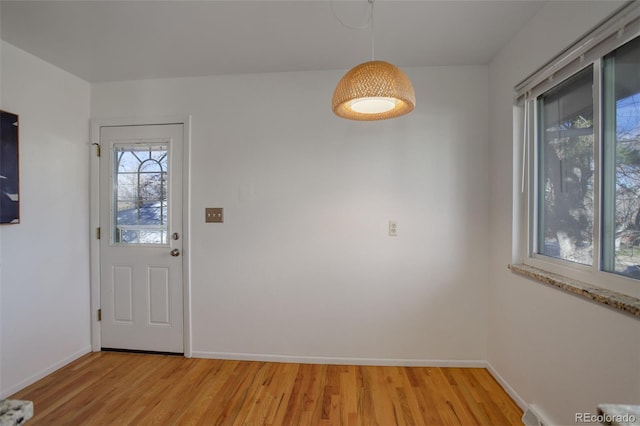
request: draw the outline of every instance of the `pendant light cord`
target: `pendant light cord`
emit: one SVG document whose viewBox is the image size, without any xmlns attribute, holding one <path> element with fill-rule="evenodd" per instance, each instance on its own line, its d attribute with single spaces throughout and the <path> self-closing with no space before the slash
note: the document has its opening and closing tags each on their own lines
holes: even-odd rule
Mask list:
<svg viewBox="0 0 640 426">
<path fill-rule="evenodd" d="M 372 17 L 371 11 L 368 15 L 368 21 L 363 24 L 359 26 L 353 26 L 346 23 L 340 18 L 335 10 L 334 5 L 334 0 L 331 0 L 330 3 L 331 10 L 333 15 L 340 24 L 349 29 L 356 30 L 364 30 L 370 28 L 371 24 L 371 15 Z M 373 5 L 373 0 L 366 0 L 372 5 Z"/>
<path fill-rule="evenodd" d="M 374 0 L 368 0 L 368 1 L 370 5 L 370 17 L 369 22 L 370 26 L 371 46 L 371 54 L 372 62 L 375 58 L 375 52 L 374 31 Z"/>
<path fill-rule="evenodd" d="M 332 12 L 335 18 L 345 27 L 349 29 L 356 30 L 361 30 L 370 29 L 371 45 L 371 60 L 373 61 L 375 58 L 375 52 L 374 29 L 374 0 L 367 0 L 370 6 L 368 21 L 364 24 L 360 26 L 352 26 L 345 23 L 338 15 L 335 10 L 334 5 L 334 0 L 331 0 L 330 3 Z"/>
</svg>

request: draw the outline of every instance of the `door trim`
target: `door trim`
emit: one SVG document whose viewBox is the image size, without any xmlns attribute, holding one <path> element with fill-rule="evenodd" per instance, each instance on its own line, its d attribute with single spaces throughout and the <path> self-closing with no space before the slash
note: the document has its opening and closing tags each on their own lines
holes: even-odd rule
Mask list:
<svg viewBox="0 0 640 426">
<path fill-rule="evenodd" d="M 191 206 L 190 201 L 190 167 L 191 159 L 190 155 L 191 139 L 191 116 L 163 116 L 159 117 L 107 119 L 92 119 L 90 126 L 90 204 L 89 234 L 90 238 L 90 301 L 91 347 L 93 352 L 101 351 L 101 325 L 98 319 L 98 311 L 101 307 L 100 300 L 100 245 L 96 235 L 96 230 L 99 226 L 100 198 L 99 186 L 100 178 L 100 161 L 96 154 L 96 147 L 92 145 L 100 142 L 100 128 L 110 126 L 162 125 L 167 124 L 183 124 L 183 130 L 183 264 L 183 328 L 184 356 L 190 358 L 192 354 L 191 293 L 190 266 L 190 236 L 191 232 L 190 219 Z"/>
</svg>

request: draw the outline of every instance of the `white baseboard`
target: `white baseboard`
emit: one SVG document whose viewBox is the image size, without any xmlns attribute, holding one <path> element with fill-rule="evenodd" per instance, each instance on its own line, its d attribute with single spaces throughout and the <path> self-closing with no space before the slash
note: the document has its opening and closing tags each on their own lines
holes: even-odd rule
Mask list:
<svg viewBox="0 0 640 426">
<path fill-rule="evenodd" d="M 384 366 L 439 367 L 456 367 L 479 368 L 485 368 L 487 364 L 484 360 L 437 360 L 415 359 L 373 358 L 331 357 L 319 357 L 284 355 L 262 354 L 192 351 L 191 355 L 195 358 L 217 359 L 230 360 L 271 362 L 291 363 L 314 364 L 353 365 Z"/>
<path fill-rule="evenodd" d="M 485 362 L 485 366 L 490 373 L 509 395 L 523 411 L 527 411 L 528 405 L 523 398 L 521 398 L 518 394 L 509 384 L 497 371 L 488 361 Z"/>
<path fill-rule="evenodd" d="M 80 350 L 44 369 L 22 381 L 0 392 L 0 399 L 4 399 L 43 378 L 57 370 L 72 362 L 91 351 L 91 346 L 89 345 Z"/>
</svg>

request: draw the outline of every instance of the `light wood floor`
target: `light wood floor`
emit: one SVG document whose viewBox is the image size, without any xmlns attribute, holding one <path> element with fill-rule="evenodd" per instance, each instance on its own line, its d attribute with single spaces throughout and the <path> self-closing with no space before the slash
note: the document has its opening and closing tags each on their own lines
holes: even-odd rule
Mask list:
<svg viewBox="0 0 640 426">
<path fill-rule="evenodd" d="M 521 425 L 522 412 L 485 369 L 347 366 L 230 361 L 192 359 L 170 356 L 100 352 L 87 355 L 15 394 L 10 398 L 34 401 L 35 415 L 28 425 L 179 425 L 383 425 Z"/>
</svg>

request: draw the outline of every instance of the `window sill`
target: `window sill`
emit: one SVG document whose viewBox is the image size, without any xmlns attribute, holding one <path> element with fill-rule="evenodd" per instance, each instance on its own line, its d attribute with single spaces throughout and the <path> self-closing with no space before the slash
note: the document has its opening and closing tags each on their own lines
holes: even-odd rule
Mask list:
<svg viewBox="0 0 640 426">
<path fill-rule="evenodd" d="M 620 293 L 575 280 L 537 268 L 522 264 L 511 264 L 507 266 L 513 272 L 544 283 L 607 306 L 634 316 L 640 319 L 640 299 Z"/>
</svg>

